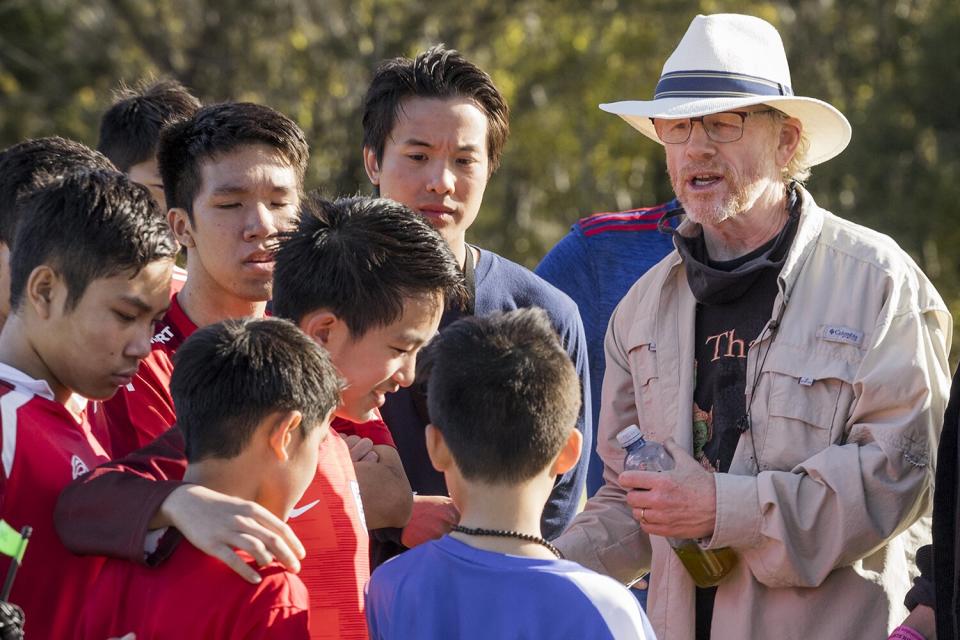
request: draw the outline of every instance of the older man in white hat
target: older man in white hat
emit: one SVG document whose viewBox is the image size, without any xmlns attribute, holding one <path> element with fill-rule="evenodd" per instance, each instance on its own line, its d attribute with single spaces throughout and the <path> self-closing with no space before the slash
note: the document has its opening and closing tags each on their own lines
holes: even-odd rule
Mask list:
<svg viewBox="0 0 960 640">
<path fill-rule="evenodd" d="M 884 638 L 901 619 L 915 541 L 929 536 L 927 520 L 935 451 L 949 383 L 947 356 L 953 323 L 942 300 L 918 267 L 891 239 L 821 210 L 800 183 L 814 166 L 839 154 L 850 140 L 850 126 L 842 114 L 824 101 L 794 96 L 782 42 L 772 25 L 748 15 L 697 16 L 664 68 L 654 99 L 601 105 L 665 147 L 667 167 L 685 217 L 674 236 L 676 250 L 642 277 L 620 303 L 609 324 L 598 443 L 607 482 L 557 542 L 567 557 L 628 583 L 651 570 L 650 618 L 660 640 L 724 639 Z M 648 440 L 664 442 L 677 466 L 663 473 L 624 469 L 624 454 L 615 436 L 636 422 Z M 697 581 L 712 588 L 699 588 L 680 558 L 708 551 L 713 565 Z M 688 541 L 681 554 L 675 553 L 667 539 Z"/>
</svg>

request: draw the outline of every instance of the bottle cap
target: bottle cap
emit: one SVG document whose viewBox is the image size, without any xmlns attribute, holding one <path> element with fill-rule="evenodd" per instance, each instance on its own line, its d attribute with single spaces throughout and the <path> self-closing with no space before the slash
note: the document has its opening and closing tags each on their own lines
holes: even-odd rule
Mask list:
<svg viewBox="0 0 960 640">
<path fill-rule="evenodd" d="M 644 439 L 643 435 L 636 423 L 629 426 L 615 436 L 622 448 L 626 448 L 632 445 L 638 441 L 643 441 Z"/>
</svg>

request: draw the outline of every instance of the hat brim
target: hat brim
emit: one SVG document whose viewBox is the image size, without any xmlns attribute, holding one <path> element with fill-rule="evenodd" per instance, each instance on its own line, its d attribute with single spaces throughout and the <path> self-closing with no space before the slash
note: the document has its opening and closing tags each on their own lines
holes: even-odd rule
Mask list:
<svg viewBox="0 0 960 640">
<path fill-rule="evenodd" d="M 741 97 L 723 97 L 698 99 L 682 98 L 667 98 L 650 101 L 624 101 L 598 105 L 603 111 L 618 115 L 643 134 L 661 144 L 650 118 L 661 118 L 670 119 L 694 117 L 761 104 L 769 105 L 801 121 L 804 132 L 810 144 L 806 160 L 810 166 L 822 163 L 836 156 L 843 151 L 850 142 L 852 131 L 850 124 L 841 112 L 826 102 L 813 98 L 789 96 L 763 96 L 752 95 Z"/>
</svg>

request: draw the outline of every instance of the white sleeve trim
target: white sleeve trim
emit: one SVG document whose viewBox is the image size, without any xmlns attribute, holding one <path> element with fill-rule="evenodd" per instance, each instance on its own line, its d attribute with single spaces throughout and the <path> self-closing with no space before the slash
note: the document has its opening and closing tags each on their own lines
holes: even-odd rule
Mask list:
<svg viewBox="0 0 960 640">
<path fill-rule="evenodd" d="M 33 398 L 32 396 L 23 394 L 16 391 L 11 391 L 0 397 L 0 420 L 2 420 L 2 453 L 0 457 L 6 478 L 10 477 L 15 455 L 17 436 L 18 410 Z"/>
</svg>

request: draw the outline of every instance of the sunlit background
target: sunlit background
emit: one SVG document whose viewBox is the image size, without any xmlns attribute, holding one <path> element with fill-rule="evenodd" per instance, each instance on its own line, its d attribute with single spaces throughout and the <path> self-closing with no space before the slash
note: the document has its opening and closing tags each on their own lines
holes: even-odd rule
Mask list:
<svg viewBox="0 0 960 640">
<path fill-rule="evenodd" d="M 958 315 L 960 308 L 960 4 L 957 0 L 806 0 L 798 2 L 697 2 L 689 0 L 542 0 L 446 2 L 391 0 L 0 0 L 0 147 L 28 137 L 59 134 L 95 145 L 99 118 L 119 82 L 133 83 L 146 75 L 177 77 L 205 102 L 234 99 L 264 102 L 297 119 L 311 141 L 312 157 L 306 185 L 331 195 L 370 191 L 361 163 L 360 99 L 379 59 L 412 54 L 438 41 L 459 49 L 490 73 L 512 107 L 512 127 L 502 167 L 490 182 L 480 218 L 467 238 L 532 267 L 578 218 L 596 212 L 652 205 L 672 198 L 659 147 L 596 106 L 603 101 L 650 98 L 663 64 L 695 14 L 730 11 L 755 14 L 776 24 L 785 40 L 796 93 L 826 99 L 846 113 L 854 129 L 853 143 L 841 156 L 816 169 L 808 184 L 818 203 L 840 215 L 892 235 L 921 265 Z"/>
</svg>

